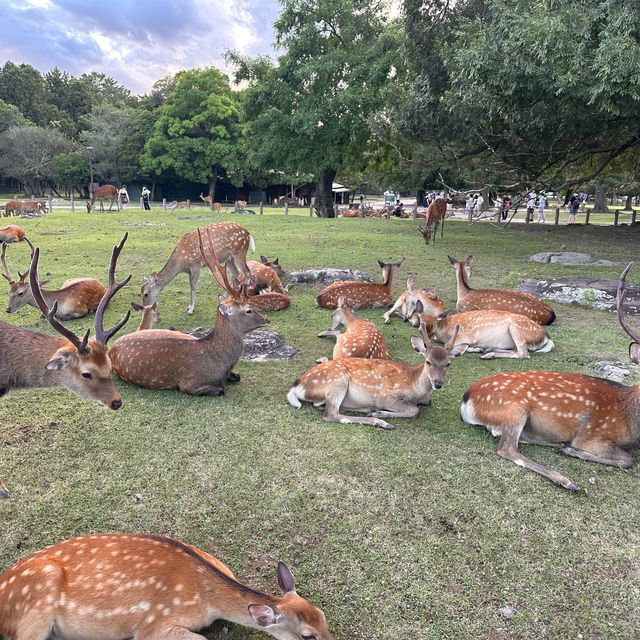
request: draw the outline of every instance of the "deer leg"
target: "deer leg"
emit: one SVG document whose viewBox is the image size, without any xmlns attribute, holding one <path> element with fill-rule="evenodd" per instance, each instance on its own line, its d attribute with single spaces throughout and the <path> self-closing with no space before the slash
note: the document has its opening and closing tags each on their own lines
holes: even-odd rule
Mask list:
<svg viewBox="0 0 640 640">
<path fill-rule="evenodd" d="M 147 629 L 139 629 L 134 636 L 134 640 L 206 640 L 205 636 L 194 633 L 184 628 L 172 627 L 164 630 L 159 630 L 155 628 Z"/>
<path fill-rule="evenodd" d="M 445 211 L 445 216 L 442 217 L 440 230 L 441 232 L 441 239 L 443 239 L 444 226 L 446 214 L 446 212 Z"/>
<path fill-rule="evenodd" d="M 608 466 L 612 466 L 627 469 L 633 466 L 634 461 L 631 455 L 619 447 L 610 442 L 599 440 L 589 440 L 576 438 L 571 444 L 560 449 L 564 454 L 584 460 L 601 464 Z"/>
<path fill-rule="evenodd" d="M 371 417 L 386 417 L 409 418 L 416 417 L 419 413 L 419 407 L 410 403 L 402 402 L 395 402 L 392 409 L 381 410 L 377 410 L 368 414 Z"/>
<path fill-rule="evenodd" d="M 335 331 L 327 330 L 328 331 L 324 331 L 319 334 L 318 333 L 318 337 L 333 337 L 337 338 L 340 334 L 340 332 L 339 331 Z"/>
<path fill-rule="evenodd" d="M 344 381 L 342 385 L 334 387 L 325 399 L 325 410 L 323 416 L 323 420 L 331 422 L 339 422 L 343 424 L 357 423 L 375 426 L 385 429 L 393 429 L 394 426 L 381 419 L 370 417 L 346 416 L 340 413 L 340 406 L 347 394 L 349 385 L 348 381 Z"/>
<path fill-rule="evenodd" d="M 567 477 L 551 468 L 535 462 L 521 454 L 518 449 L 519 440 L 527 419 L 526 412 L 523 411 L 519 417 L 519 421 L 503 427 L 497 452 L 499 456 L 512 461 L 517 465 L 528 469 L 571 491 L 580 491 L 582 490 Z"/>
<path fill-rule="evenodd" d="M 15 640 L 49 640 L 54 621 L 53 612 L 50 610 L 44 613 L 38 610 L 32 610 L 22 617 L 19 624 L 15 638 Z"/>
<path fill-rule="evenodd" d="M 529 359 L 529 352 L 526 339 L 517 328 L 510 327 L 509 332 L 510 336 L 513 341 L 515 346 L 515 350 L 499 349 L 492 349 L 481 356 L 481 359 L 504 358 L 508 358 Z"/>
<path fill-rule="evenodd" d="M 390 322 L 390 317 L 396 310 L 402 306 L 403 302 L 400 298 L 394 304 L 388 311 L 384 313 L 382 317 L 384 318 L 384 323 L 387 324 Z"/>
<path fill-rule="evenodd" d="M 189 277 L 190 289 L 190 303 L 187 309 L 187 313 L 190 315 L 194 314 L 196 294 L 196 290 L 199 278 L 200 273 L 200 269 L 196 268 L 192 268 L 188 273 Z"/>
</svg>

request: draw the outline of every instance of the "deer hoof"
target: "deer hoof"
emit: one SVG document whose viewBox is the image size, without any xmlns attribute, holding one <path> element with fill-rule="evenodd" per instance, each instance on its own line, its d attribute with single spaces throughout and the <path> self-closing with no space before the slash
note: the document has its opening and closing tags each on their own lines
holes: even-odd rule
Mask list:
<svg viewBox="0 0 640 640">
<path fill-rule="evenodd" d="M 383 429 L 387 430 L 391 430 L 395 429 L 395 426 L 382 420 L 378 420 L 378 426 Z"/>
<path fill-rule="evenodd" d="M 190 307 L 188 307 L 187 310 L 187 314 L 189 315 L 193 315 L 194 311 L 194 308 Z"/>
<path fill-rule="evenodd" d="M 320 357 L 314 362 L 319 363 L 328 362 L 329 360 L 329 358 L 325 357 Z"/>
</svg>

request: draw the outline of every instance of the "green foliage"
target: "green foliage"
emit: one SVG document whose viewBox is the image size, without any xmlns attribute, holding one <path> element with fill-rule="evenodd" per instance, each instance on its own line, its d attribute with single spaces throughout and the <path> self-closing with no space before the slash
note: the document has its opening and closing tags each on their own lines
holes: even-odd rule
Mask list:
<svg viewBox="0 0 640 640">
<path fill-rule="evenodd" d="M 76 187 L 82 190 L 81 187 L 89 184 L 90 177 L 88 160 L 86 151 L 77 150 L 55 156 L 52 163 L 51 172 L 52 179 L 58 184 L 64 187 L 69 188 Z"/>
<path fill-rule="evenodd" d="M 23 126 L 28 123 L 18 108 L 0 99 L 0 134 L 4 132 L 12 126 Z"/>
</svg>

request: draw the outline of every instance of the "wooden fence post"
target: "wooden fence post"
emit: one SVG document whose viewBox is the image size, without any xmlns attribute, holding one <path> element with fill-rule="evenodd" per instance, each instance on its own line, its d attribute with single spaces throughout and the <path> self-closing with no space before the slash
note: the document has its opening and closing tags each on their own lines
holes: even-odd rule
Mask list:
<svg viewBox="0 0 640 640">
<path fill-rule="evenodd" d="M 141 211 L 143 208 L 144 210 L 143 199 L 141 195 L 139 202 L 140 207 Z"/>
<path fill-rule="evenodd" d="M 555 216 L 554 223 L 555 225 L 559 225 L 560 209 L 559 205 L 558 207 L 557 205 L 555 208 Z"/>
<path fill-rule="evenodd" d="M 289 206 L 288 200 L 286 203 L 285 201 L 284 212 L 285 216 L 288 216 Z"/>
<path fill-rule="evenodd" d="M 48 199 L 48 204 L 47 202 L 48 209 L 48 213 L 51 214 L 53 209 L 52 204 L 52 196 L 53 195 L 49 194 Z"/>
<path fill-rule="evenodd" d="M 634 209 L 632 209 L 631 222 L 632 225 L 636 223 L 636 219 L 637 211 Z"/>
<path fill-rule="evenodd" d="M 263 215 L 264 204 L 265 203 L 261 201 L 260 203 L 259 214 L 259 215 Z"/>
<path fill-rule="evenodd" d="M 619 220 L 619 216 L 620 212 L 617 208 L 614 212 L 614 226 L 618 226 Z"/>
<path fill-rule="evenodd" d="M 190 210 L 191 208 L 191 200 L 189 199 L 187 199 L 187 209 Z"/>
<path fill-rule="evenodd" d="M 164 211 L 166 211 L 166 198 L 163 198 L 162 203 L 163 212 Z"/>
<path fill-rule="evenodd" d="M 75 201 L 73 191 L 71 193 L 71 212 L 74 213 L 75 211 Z"/>
<path fill-rule="evenodd" d="M 416 204 L 413 205 L 412 214 L 412 218 L 413 220 L 417 219 L 417 201 Z"/>
<path fill-rule="evenodd" d="M 591 210 L 589 207 L 587 210 L 586 208 L 585 225 L 588 225 L 589 223 L 590 218 Z"/>
</svg>

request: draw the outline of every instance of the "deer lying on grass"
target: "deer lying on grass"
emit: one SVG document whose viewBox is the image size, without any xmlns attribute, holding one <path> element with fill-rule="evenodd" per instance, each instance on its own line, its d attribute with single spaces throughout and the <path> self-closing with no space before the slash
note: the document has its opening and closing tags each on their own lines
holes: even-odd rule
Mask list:
<svg viewBox="0 0 640 640">
<path fill-rule="evenodd" d="M 411 338 L 412 347 L 425 358 L 423 365 L 410 365 L 389 360 L 357 358 L 342 358 L 317 364 L 295 381 L 288 393 L 287 400 L 295 408 L 301 408 L 301 401 L 311 402 L 318 407 L 325 405 L 323 420 L 332 422 L 368 424 L 391 430 L 394 426 L 380 418 L 387 417 L 416 417 L 419 412 L 419 405 L 431 405 L 431 389 L 442 389 L 444 377 L 456 336 L 452 338 L 443 348 L 415 336 Z M 340 413 L 340 409 L 368 413 L 367 417 L 346 416 Z"/>
<path fill-rule="evenodd" d="M 336 342 L 333 352 L 333 360 L 345 357 L 380 359 L 386 360 L 390 359 L 389 350 L 382 334 L 375 324 L 367 319 L 357 317 L 349 307 L 345 305 L 345 300 L 342 295 L 338 301 L 338 305 L 332 316 L 331 326 L 330 330 L 320 333 L 318 337 L 336 337 Z M 339 331 L 340 327 L 345 327 L 344 334 Z"/>
<path fill-rule="evenodd" d="M 131 302 L 131 306 L 133 310 L 141 314 L 141 321 L 136 331 L 142 331 L 152 329 L 156 323 L 160 321 L 160 316 L 156 301 L 151 305 L 143 306 L 135 302 Z"/>
<path fill-rule="evenodd" d="M 231 300 L 218 306 L 214 332 L 202 338 L 167 330 L 148 330 L 129 334 L 118 339 L 110 351 L 110 355 L 115 373 L 122 379 L 135 385 L 153 389 L 177 389 L 184 393 L 195 395 L 219 396 L 223 394 L 226 382 L 239 382 L 239 375 L 232 370 L 243 353 L 243 335 L 267 324 L 268 320 L 254 309 L 238 290 L 233 288 L 227 277 L 226 270 L 220 263 L 216 254 L 214 230 L 208 227 L 197 231 L 202 259 L 209 268 L 217 282 L 230 294 Z"/>
<path fill-rule="evenodd" d="M 556 315 L 550 305 L 527 293 L 501 289 L 474 290 L 468 284 L 474 257 L 470 256 L 464 261 L 458 261 L 448 255 L 450 262 L 456 270 L 457 280 L 457 311 L 462 312 L 483 309 L 503 310 L 527 316 L 539 324 L 544 325 L 550 325 L 555 321 Z"/>
<path fill-rule="evenodd" d="M 191 202 L 187 201 L 174 201 L 168 204 L 169 209 L 173 210 L 178 209 L 188 209 Z"/>
<path fill-rule="evenodd" d="M 392 281 L 393 271 L 402 265 L 404 259 L 397 263 L 385 263 L 377 261 L 382 270 L 383 284 L 354 281 L 340 281 L 332 283 L 323 289 L 316 299 L 316 306 L 324 308 L 335 309 L 341 296 L 345 297 L 345 304 L 356 309 L 366 307 L 386 307 L 392 304 Z"/>
<path fill-rule="evenodd" d="M 391 315 L 395 313 L 415 326 L 420 326 L 420 319 L 416 309 L 417 300 L 421 300 L 423 312 L 438 315 L 444 312 L 445 308 L 444 304 L 440 298 L 430 289 L 424 288 L 417 291 L 414 287 L 414 280 L 411 275 L 407 280 L 407 287 L 406 291 L 402 293 L 391 308 L 383 316 L 385 324 L 389 323 L 391 319 Z"/>
<path fill-rule="evenodd" d="M 264 256 L 260 256 L 260 262 L 254 261 L 247 261 L 247 265 L 254 280 L 254 284 L 250 286 L 250 294 L 254 295 L 264 290 L 278 291 L 282 293 L 286 293 L 279 276 L 285 274 L 280 266 L 277 257 L 274 261 L 270 261 Z"/>
<path fill-rule="evenodd" d="M 617 316 L 620 324 L 626 333 L 631 337 L 633 341 L 629 346 L 629 358 L 636 364 L 640 364 L 640 334 L 633 330 L 624 318 L 624 313 L 623 306 L 626 295 L 626 277 L 629 271 L 633 266 L 635 262 L 630 262 L 623 272 L 620 279 L 616 299 L 616 306 Z"/>
<path fill-rule="evenodd" d="M 96 310 L 105 293 L 105 288 L 99 281 L 93 278 L 76 278 L 65 281 L 59 290 L 45 290 L 41 289 L 41 293 L 48 307 L 52 308 L 56 304 L 55 316 L 61 320 L 80 318 Z M 6 312 L 11 314 L 26 305 L 38 307 L 29 278 L 29 271 L 22 274 L 18 272 L 19 278 L 16 282 L 12 276 L 6 260 L 6 244 L 3 244 L 0 258 L 3 268 L 3 276 L 9 283 L 9 297 Z M 48 283 L 48 279 L 39 282 L 39 288 Z"/>
<path fill-rule="evenodd" d="M 46 210 L 47 204 L 46 202 L 30 200 L 11 200 L 5 204 L 5 217 L 19 215 L 23 213 L 37 213 Z"/>
<path fill-rule="evenodd" d="M 143 279 L 141 290 L 142 301 L 145 306 L 149 305 L 156 301 L 162 289 L 178 275 L 182 273 L 188 273 L 189 277 L 191 297 L 187 313 L 193 314 L 195 307 L 196 290 L 201 268 L 204 264 L 202 255 L 199 247 L 198 232 L 193 231 L 185 234 L 178 241 L 174 250 L 161 271 Z M 246 256 L 248 249 L 255 250 L 255 245 L 252 237 L 247 229 L 233 222 L 222 222 L 207 227 L 207 242 L 211 242 L 219 261 L 230 269 L 232 276 L 238 281 L 238 267 L 248 281 L 252 280 L 251 273 L 246 262 Z"/>
<path fill-rule="evenodd" d="M 466 352 L 484 352 L 481 359 L 502 358 L 529 358 L 529 351 L 543 353 L 553 350 L 554 344 L 543 327 L 525 316 L 504 311 L 488 310 L 477 310 L 450 315 L 446 312 L 437 316 L 420 312 L 421 330 L 431 338 L 444 343 L 449 341 L 456 326 L 460 327 L 454 350 L 454 355 L 461 355 Z"/>
<path fill-rule="evenodd" d="M 443 239 L 444 226 L 447 204 L 445 198 L 437 198 L 428 207 L 425 215 L 426 221 L 423 228 L 418 228 L 419 233 L 423 236 L 426 244 L 429 244 L 430 240 L 433 239 L 434 244 L 439 225 L 441 230 L 441 239 Z"/>
<path fill-rule="evenodd" d="M 104 212 L 104 206 L 103 201 L 108 199 L 111 203 L 107 212 L 111 212 L 114 202 L 118 211 L 119 210 L 118 191 L 116 187 L 112 185 L 104 185 L 99 187 L 98 187 L 92 192 L 90 201 L 87 205 L 87 212 L 90 213 L 93 209 L 96 201 L 99 201 L 100 205 L 100 212 Z"/>
<path fill-rule="evenodd" d="M 7 244 L 21 242 L 23 241 L 27 243 L 33 252 L 33 246 L 26 236 L 24 230 L 16 225 L 8 225 L 6 226 L 0 227 L 0 244 L 7 243 Z"/>
<path fill-rule="evenodd" d="M 54 637 L 60 640 L 120 640 L 124 638 L 139 640 L 204 640 L 205 636 L 196 633 L 221 619 L 262 631 L 279 640 L 333 640 L 323 612 L 297 594 L 293 576 L 284 563 L 278 562 L 277 579 L 284 596 L 267 595 L 238 582 L 231 570 L 217 558 L 191 545 L 163 536 L 115 533 L 80 537 L 61 542 L 24 558 L 0 576 L 0 634 L 10 640 L 46 640 Z"/>
</svg>

